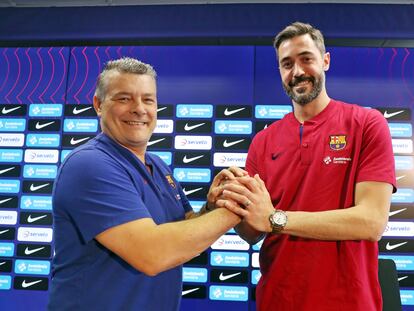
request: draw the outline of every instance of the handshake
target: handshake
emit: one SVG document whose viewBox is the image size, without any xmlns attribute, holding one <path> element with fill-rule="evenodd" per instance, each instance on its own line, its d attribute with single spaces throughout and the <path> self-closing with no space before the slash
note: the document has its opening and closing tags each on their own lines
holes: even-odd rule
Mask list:
<svg viewBox="0 0 414 311">
<path fill-rule="evenodd" d="M 243 169 L 236 167 L 232 167 L 224 169 L 214 178 L 207 197 L 207 210 L 212 210 L 216 208 L 224 208 L 241 217 L 242 221 L 246 223 L 251 227 L 260 232 L 271 232 L 271 227 L 269 221 L 269 215 L 274 211 L 274 207 L 264 182 L 257 174 L 252 177 Z"/>
</svg>

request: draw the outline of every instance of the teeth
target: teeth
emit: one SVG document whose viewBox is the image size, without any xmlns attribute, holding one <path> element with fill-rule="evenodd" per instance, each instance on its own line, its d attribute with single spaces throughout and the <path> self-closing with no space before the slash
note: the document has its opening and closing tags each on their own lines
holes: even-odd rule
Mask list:
<svg viewBox="0 0 414 311">
<path fill-rule="evenodd" d="M 145 123 L 146 122 L 132 121 L 126 121 L 127 124 L 132 125 L 144 125 Z"/>
</svg>

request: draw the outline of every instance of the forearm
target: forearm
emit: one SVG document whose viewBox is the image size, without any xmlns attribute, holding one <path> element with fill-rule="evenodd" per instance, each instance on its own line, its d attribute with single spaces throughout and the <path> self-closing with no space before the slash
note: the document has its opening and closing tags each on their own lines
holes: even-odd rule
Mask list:
<svg viewBox="0 0 414 311">
<path fill-rule="evenodd" d="M 242 221 L 234 227 L 235 230 L 241 238 L 247 242 L 252 245 L 255 244 L 259 241 L 264 237 L 266 233 L 258 231 L 253 228 L 247 223 L 244 221 Z"/>
<path fill-rule="evenodd" d="M 200 217 L 196 217 L 188 220 L 160 225 L 152 232 L 152 237 L 149 237 L 149 240 L 156 241 L 153 245 L 149 258 L 152 258 L 151 265 L 154 270 L 154 274 L 164 271 L 176 266 L 184 263 L 202 252 L 206 249 L 231 228 L 240 222 L 240 218 L 232 213 L 224 209 L 217 209 L 206 214 Z"/>
<path fill-rule="evenodd" d="M 282 233 L 289 234 L 295 236 L 314 239 L 325 240 L 362 240 L 379 241 L 387 223 L 387 215 L 385 215 L 367 208 L 366 206 L 361 205 L 344 209 L 319 212 L 287 212 L 288 218 L 288 222 Z"/>
</svg>

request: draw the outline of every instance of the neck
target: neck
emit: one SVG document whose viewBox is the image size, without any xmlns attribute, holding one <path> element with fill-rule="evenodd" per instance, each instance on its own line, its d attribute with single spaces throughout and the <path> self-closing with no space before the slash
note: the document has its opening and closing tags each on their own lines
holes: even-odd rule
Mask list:
<svg viewBox="0 0 414 311">
<path fill-rule="evenodd" d="M 293 102 L 294 113 L 295 117 L 299 122 L 303 124 L 306 121 L 311 119 L 317 115 L 321 112 L 326 108 L 330 101 L 330 99 L 325 90 L 323 90 L 319 95 L 319 96 L 312 101 L 305 105 L 301 105 L 296 103 L 297 102 Z"/>
</svg>

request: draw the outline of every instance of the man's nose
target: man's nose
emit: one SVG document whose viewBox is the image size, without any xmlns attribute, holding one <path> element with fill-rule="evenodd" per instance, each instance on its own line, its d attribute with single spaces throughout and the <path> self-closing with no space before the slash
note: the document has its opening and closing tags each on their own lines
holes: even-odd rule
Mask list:
<svg viewBox="0 0 414 311">
<path fill-rule="evenodd" d="M 138 99 L 139 100 L 133 100 L 131 104 L 131 111 L 134 112 L 141 114 L 146 113 L 145 105 L 142 101 Z"/>
<path fill-rule="evenodd" d="M 304 75 L 304 71 L 302 67 L 298 64 L 294 64 L 292 71 L 292 73 L 294 77 L 298 77 Z"/>
</svg>

